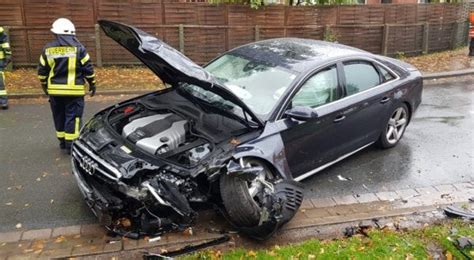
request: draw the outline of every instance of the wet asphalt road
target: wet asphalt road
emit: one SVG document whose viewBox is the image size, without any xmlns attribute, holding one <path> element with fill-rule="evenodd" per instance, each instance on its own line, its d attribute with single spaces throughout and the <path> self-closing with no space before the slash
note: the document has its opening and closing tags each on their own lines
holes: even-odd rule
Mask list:
<svg viewBox="0 0 474 260">
<path fill-rule="evenodd" d="M 306 196 L 314 198 L 412 188 L 474 180 L 474 82 L 453 82 L 442 85 L 434 85 L 426 86 L 423 95 L 423 103 L 409 127 L 401 143 L 393 149 L 382 151 L 371 147 L 305 180 Z M 71 174 L 68 156 L 61 153 L 57 147 L 50 111 L 46 101 L 39 104 L 20 104 L 12 105 L 10 110 L 0 112 L 0 232 L 14 230 L 17 223 L 21 223 L 23 228 L 34 229 L 97 222 L 84 203 Z M 87 102 L 85 118 L 89 118 L 96 111 L 115 101 Z M 350 181 L 338 181 L 337 174 L 353 180 Z"/>
</svg>

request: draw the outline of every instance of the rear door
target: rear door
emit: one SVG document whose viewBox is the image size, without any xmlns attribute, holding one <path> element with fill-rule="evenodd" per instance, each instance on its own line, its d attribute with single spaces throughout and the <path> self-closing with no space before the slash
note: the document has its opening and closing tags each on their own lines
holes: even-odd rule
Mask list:
<svg viewBox="0 0 474 260">
<path fill-rule="evenodd" d="M 350 125 L 350 129 L 344 135 L 344 149 L 341 150 L 342 153 L 349 153 L 363 146 L 376 140 L 379 136 L 387 118 L 387 114 L 389 113 L 392 96 L 390 82 L 396 77 L 379 65 L 367 60 L 350 60 L 342 62 L 342 71 L 344 91 L 344 102 L 348 105 L 342 113 L 346 116 L 346 124 Z"/>
</svg>

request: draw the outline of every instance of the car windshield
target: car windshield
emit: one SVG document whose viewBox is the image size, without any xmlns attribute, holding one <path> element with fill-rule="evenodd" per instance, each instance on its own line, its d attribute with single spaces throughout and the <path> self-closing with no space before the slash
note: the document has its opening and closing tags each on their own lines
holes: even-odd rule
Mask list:
<svg viewBox="0 0 474 260">
<path fill-rule="evenodd" d="M 296 76 L 295 74 L 288 70 L 243 57 L 230 54 L 226 54 L 206 66 L 205 69 L 216 77 L 218 81 L 226 87 L 235 95 L 240 99 L 255 113 L 261 117 L 265 117 L 272 109 L 284 92 L 290 85 Z"/>
</svg>

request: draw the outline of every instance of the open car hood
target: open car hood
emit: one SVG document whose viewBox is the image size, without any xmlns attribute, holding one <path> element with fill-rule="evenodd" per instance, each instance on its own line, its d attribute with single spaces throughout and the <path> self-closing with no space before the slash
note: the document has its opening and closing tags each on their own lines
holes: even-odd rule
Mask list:
<svg viewBox="0 0 474 260">
<path fill-rule="evenodd" d="M 219 95 L 237 105 L 250 115 L 253 121 L 263 127 L 263 124 L 257 116 L 236 96 L 222 85 L 208 72 L 178 51 L 157 38 L 139 29 L 128 25 L 116 22 L 104 20 L 99 20 L 98 22 L 105 33 L 107 35 L 129 51 L 156 74 L 163 82 L 168 83 L 174 86 L 179 82 L 184 82 L 200 86 Z"/>
</svg>

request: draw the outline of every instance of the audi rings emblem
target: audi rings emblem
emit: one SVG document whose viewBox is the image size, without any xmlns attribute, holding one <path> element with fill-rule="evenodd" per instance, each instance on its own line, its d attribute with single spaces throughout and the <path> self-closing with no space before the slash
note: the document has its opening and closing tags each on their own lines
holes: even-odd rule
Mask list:
<svg viewBox="0 0 474 260">
<path fill-rule="evenodd" d="M 87 157 L 82 157 L 80 160 L 80 165 L 82 169 L 90 175 L 92 175 L 95 173 L 97 166 L 97 165 L 91 158 Z"/>
</svg>

